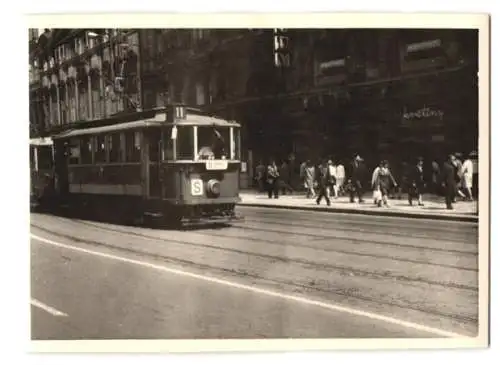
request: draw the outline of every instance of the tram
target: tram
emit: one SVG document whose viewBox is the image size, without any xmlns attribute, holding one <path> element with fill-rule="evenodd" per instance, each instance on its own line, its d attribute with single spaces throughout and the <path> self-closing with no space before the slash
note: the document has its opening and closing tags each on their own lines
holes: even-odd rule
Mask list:
<svg viewBox="0 0 500 365">
<path fill-rule="evenodd" d="M 53 197 L 53 186 L 52 182 L 53 172 L 53 142 L 51 138 L 34 138 L 30 140 L 29 146 L 30 172 L 30 208 L 38 208 Z"/>
<path fill-rule="evenodd" d="M 61 203 L 73 209 L 108 215 L 129 221 L 137 219 L 160 219 L 166 223 L 186 225 L 211 221 L 229 221 L 242 218 L 235 215 L 235 205 L 239 200 L 240 142 L 240 124 L 235 122 L 206 115 L 198 110 L 181 105 L 140 112 L 106 125 L 68 130 L 53 136 L 55 168 L 54 186 Z"/>
</svg>

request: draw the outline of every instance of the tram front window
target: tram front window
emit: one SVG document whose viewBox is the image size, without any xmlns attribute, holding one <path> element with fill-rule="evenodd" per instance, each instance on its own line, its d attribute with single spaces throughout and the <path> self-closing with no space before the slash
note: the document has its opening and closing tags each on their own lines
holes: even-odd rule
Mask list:
<svg viewBox="0 0 500 365">
<path fill-rule="evenodd" d="M 177 129 L 177 134 L 176 138 L 177 150 L 176 152 L 177 156 L 177 160 L 190 160 L 194 159 L 193 153 L 194 149 L 194 128 L 190 126 L 178 126 Z"/>
<path fill-rule="evenodd" d="M 214 127 L 212 126 L 208 127 L 202 126 L 204 127 L 199 126 L 197 129 L 198 154 L 197 158 L 201 160 L 212 159 L 227 159 L 229 151 L 228 148 L 230 137 L 230 133 L 229 128 L 219 127 Z"/>
</svg>

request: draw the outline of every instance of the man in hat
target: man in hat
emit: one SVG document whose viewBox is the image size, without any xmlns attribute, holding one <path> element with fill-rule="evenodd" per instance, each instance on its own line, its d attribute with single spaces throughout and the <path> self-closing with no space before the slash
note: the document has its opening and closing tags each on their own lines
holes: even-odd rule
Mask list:
<svg viewBox="0 0 500 365">
<path fill-rule="evenodd" d="M 363 161 L 363 159 L 357 154 L 352 163 L 351 170 L 351 181 L 350 198 L 350 202 L 354 204 L 354 196 L 357 195 L 359 203 L 364 203 L 363 196 L 363 183 L 365 176 L 365 171 Z"/>
<path fill-rule="evenodd" d="M 318 184 L 318 195 L 316 201 L 318 205 L 320 204 L 323 197 L 324 197 L 328 206 L 332 205 L 331 204 L 329 196 L 329 187 L 331 183 L 332 176 L 330 175 L 330 171 L 329 167 L 327 163 L 323 162 L 323 164 L 319 165 L 318 164 L 316 180 Z"/>
<path fill-rule="evenodd" d="M 442 172 L 441 181 L 443 188 L 445 194 L 446 208 L 450 210 L 453 209 L 452 203 L 453 203 L 457 189 L 456 180 L 456 170 L 454 162 L 455 156 L 452 154 L 450 154 L 445 162 L 444 161 Z"/>
</svg>

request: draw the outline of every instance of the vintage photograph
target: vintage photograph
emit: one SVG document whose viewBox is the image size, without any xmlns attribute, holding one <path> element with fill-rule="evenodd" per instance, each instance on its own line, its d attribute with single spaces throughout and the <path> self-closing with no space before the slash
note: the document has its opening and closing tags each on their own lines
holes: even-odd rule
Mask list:
<svg viewBox="0 0 500 365">
<path fill-rule="evenodd" d="M 479 197 L 490 194 L 480 182 L 479 160 L 490 156 L 480 146 L 479 29 L 468 27 L 361 27 L 341 28 L 332 27 L 67 28 L 29 28 L 29 78 L 31 339 L 35 341 L 60 340 L 374 339 L 446 339 L 475 338 L 479 335 L 480 319 L 480 273 L 479 246 Z"/>
</svg>

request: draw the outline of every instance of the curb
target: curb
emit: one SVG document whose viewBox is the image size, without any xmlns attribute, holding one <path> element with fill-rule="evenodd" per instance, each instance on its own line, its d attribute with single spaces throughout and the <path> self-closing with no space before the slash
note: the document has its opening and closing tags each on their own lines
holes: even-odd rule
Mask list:
<svg viewBox="0 0 500 365">
<path fill-rule="evenodd" d="M 273 205 L 258 203 L 247 203 L 241 202 L 236 205 L 243 206 L 249 206 L 263 208 L 296 210 L 321 212 L 336 213 L 343 213 L 363 215 L 379 216 L 402 217 L 420 219 L 429 219 L 445 221 L 457 221 L 477 223 L 479 218 L 477 215 L 468 215 L 464 214 L 456 215 L 443 215 L 428 213 L 422 213 L 400 212 L 394 211 L 372 210 L 361 210 L 345 208 L 316 207 L 300 206 Z"/>
</svg>

